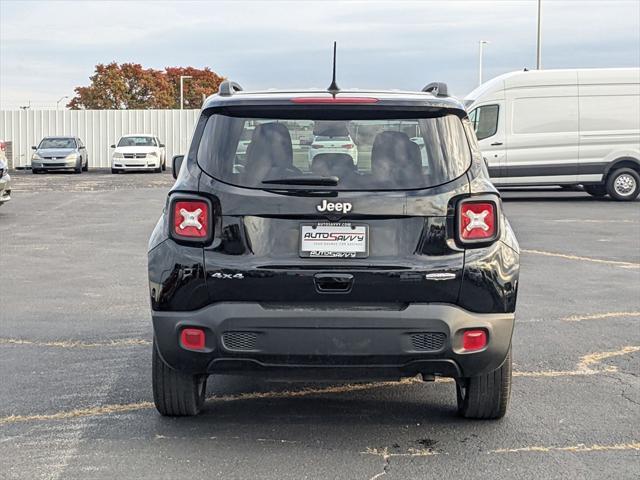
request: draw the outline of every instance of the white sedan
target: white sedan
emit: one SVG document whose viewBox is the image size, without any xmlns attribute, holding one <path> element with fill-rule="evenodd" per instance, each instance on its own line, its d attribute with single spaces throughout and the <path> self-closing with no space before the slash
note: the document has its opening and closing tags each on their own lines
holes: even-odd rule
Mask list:
<svg viewBox="0 0 640 480">
<path fill-rule="evenodd" d="M 334 154 L 339 153 L 349 155 L 353 161 L 354 165 L 357 165 L 358 159 L 358 149 L 350 135 L 345 136 L 315 136 L 310 146 L 308 152 L 309 165 L 313 165 L 313 159 L 317 156 L 325 154 Z"/>
<path fill-rule="evenodd" d="M 136 134 L 122 136 L 116 145 L 110 146 L 115 149 L 112 156 L 112 163 L 111 170 L 113 174 L 127 170 L 152 170 L 158 173 L 166 169 L 166 156 L 165 145 L 161 143 L 157 136 L 142 134 Z"/>
</svg>

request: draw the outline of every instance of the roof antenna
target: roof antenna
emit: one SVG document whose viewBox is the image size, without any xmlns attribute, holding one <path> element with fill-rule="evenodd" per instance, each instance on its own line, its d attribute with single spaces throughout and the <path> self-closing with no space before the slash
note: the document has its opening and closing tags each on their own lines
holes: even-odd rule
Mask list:
<svg viewBox="0 0 640 480">
<path fill-rule="evenodd" d="M 338 42 L 334 41 L 333 52 L 333 73 L 332 82 L 328 88 L 328 92 L 335 96 L 340 90 L 336 82 L 336 53 L 337 43 Z"/>
</svg>

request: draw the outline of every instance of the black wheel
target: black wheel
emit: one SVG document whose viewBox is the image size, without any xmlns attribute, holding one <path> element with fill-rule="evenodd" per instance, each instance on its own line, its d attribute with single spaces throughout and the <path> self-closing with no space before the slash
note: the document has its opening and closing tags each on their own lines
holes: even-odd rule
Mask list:
<svg viewBox="0 0 640 480">
<path fill-rule="evenodd" d="M 162 164 L 162 171 L 166 171 L 166 158 L 165 160 Z"/>
<path fill-rule="evenodd" d="M 119 170 L 114 168 L 111 168 L 111 172 L 112 174 L 116 174 L 119 173 Z"/>
<path fill-rule="evenodd" d="M 74 173 L 77 174 L 81 174 L 83 170 L 82 166 L 82 162 L 80 162 L 80 166 L 75 168 L 74 169 Z"/>
<path fill-rule="evenodd" d="M 510 346 L 506 359 L 500 368 L 480 376 L 458 379 L 456 383 L 458 413 L 465 418 L 480 419 L 499 419 L 505 415 L 509 401 L 512 373 L 511 348 Z"/>
<path fill-rule="evenodd" d="M 164 363 L 157 351 L 154 338 L 152 361 L 152 378 L 154 402 L 159 413 L 165 416 L 195 416 L 200 412 L 205 398 L 207 375 L 191 375 L 182 373 L 172 369 Z"/>
<path fill-rule="evenodd" d="M 33 169 L 32 167 L 32 174 L 37 174 L 42 172 L 42 170 L 40 169 Z"/>
<path fill-rule="evenodd" d="M 156 167 L 158 168 L 154 168 L 153 172 L 156 173 L 161 173 L 162 169 L 162 167 L 160 166 Z"/>
<path fill-rule="evenodd" d="M 599 198 L 603 197 L 607 195 L 606 187 L 603 185 L 585 185 L 584 188 L 585 192 L 586 192 L 592 196 Z"/>
<path fill-rule="evenodd" d="M 82 169 L 85 172 L 89 171 L 88 170 L 88 157 L 86 160 L 86 163 Z"/>
<path fill-rule="evenodd" d="M 614 199 L 620 201 L 630 201 L 635 199 L 640 192 L 640 175 L 634 170 L 630 168 L 622 168 L 614 170 L 608 177 L 606 184 L 607 193 Z"/>
</svg>

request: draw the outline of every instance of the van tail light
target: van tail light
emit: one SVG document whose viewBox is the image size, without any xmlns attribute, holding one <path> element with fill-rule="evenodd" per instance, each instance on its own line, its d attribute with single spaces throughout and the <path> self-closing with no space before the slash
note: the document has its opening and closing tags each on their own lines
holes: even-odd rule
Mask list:
<svg viewBox="0 0 640 480">
<path fill-rule="evenodd" d="M 212 233 L 213 223 L 211 203 L 208 200 L 190 197 L 186 198 L 178 198 L 172 199 L 170 206 L 170 220 L 171 236 L 176 240 L 190 242 L 205 242 L 211 239 Z"/>
<path fill-rule="evenodd" d="M 457 240 L 461 245 L 482 246 L 492 243 L 498 238 L 499 230 L 499 219 L 498 202 L 492 199 L 481 198 L 483 199 L 469 199 L 463 200 L 458 204 L 457 225 Z"/>
</svg>

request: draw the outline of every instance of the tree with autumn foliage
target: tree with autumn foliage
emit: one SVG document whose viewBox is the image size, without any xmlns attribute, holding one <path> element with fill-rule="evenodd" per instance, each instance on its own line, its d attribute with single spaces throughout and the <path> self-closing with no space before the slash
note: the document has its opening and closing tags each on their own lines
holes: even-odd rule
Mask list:
<svg viewBox="0 0 640 480">
<path fill-rule="evenodd" d="M 219 85 L 224 79 L 208 68 L 200 69 L 189 67 L 167 67 L 164 71 L 143 68 L 140 64 L 128 63 L 118 64 L 113 62 L 107 65 L 101 64 L 96 65 L 95 72 L 90 78 L 91 82 L 89 86 L 75 88 L 76 94 L 67 106 L 72 109 L 165 109 L 180 108 L 180 76 L 191 76 L 192 78 L 184 80 L 184 108 L 201 108 L 203 96 L 207 96 L 217 92 Z"/>
<path fill-rule="evenodd" d="M 174 108 L 180 108 L 180 76 L 190 76 L 193 78 L 184 79 L 184 88 L 183 92 L 184 98 L 184 108 L 200 108 L 202 104 L 203 96 L 206 97 L 217 92 L 220 84 L 225 78 L 218 75 L 207 67 L 203 69 L 199 69 L 191 67 L 166 67 L 165 72 L 166 77 L 173 88 L 173 100 Z"/>
</svg>

